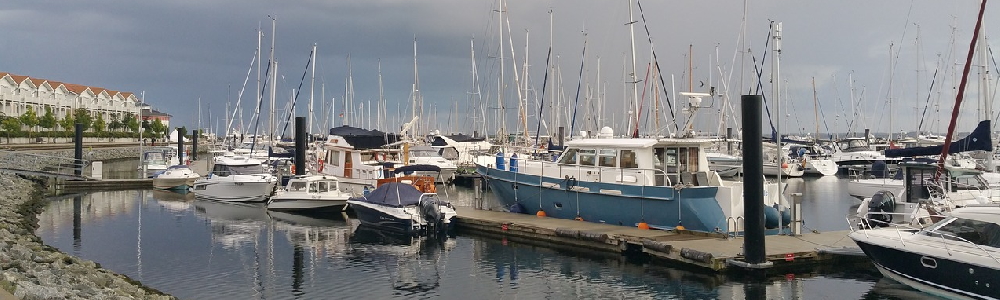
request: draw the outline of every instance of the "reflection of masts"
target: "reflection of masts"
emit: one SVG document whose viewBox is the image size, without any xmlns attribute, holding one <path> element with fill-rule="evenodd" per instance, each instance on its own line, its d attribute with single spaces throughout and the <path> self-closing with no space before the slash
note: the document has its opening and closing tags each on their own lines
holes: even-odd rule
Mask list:
<svg viewBox="0 0 1000 300">
<path fill-rule="evenodd" d="M 142 253 L 141 248 L 142 226 L 142 212 L 145 205 L 147 197 L 146 193 L 147 191 L 143 190 L 140 194 L 140 205 L 138 208 L 137 245 L 136 251 L 137 261 L 137 268 L 138 280 L 142 281 Z"/>
<path fill-rule="evenodd" d="M 73 198 L 73 247 L 75 256 L 79 256 L 81 247 L 82 217 L 82 196 L 77 196 Z"/>
<path fill-rule="evenodd" d="M 299 245 L 293 245 L 292 287 L 292 291 L 293 295 L 297 297 L 303 294 L 301 287 L 303 279 L 302 268 L 303 270 L 303 248 Z"/>
</svg>

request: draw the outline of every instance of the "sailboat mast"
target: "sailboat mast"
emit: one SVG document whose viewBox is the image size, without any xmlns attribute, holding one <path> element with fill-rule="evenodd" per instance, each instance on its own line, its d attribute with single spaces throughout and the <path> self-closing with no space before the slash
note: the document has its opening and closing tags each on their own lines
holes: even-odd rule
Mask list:
<svg viewBox="0 0 1000 300">
<path fill-rule="evenodd" d="M 635 22 L 633 15 L 633 6 L 631 0 L 629 2 L 629 21 L 628 23 L 630 35 L 631 61 L 631 72 L 630 74 L 633 94 L 632 95 L 632 109 L 633 113 L 634 125 L 632 132 L 632 137 L 638 137 L 638 132 L 639 122 L 638 118 L 639 114 L 638 83 L 636 75 L 636 53 L 635 49 L 634 26 Z M 633 122 L 631 119 L 629 123 Z"/>
<path fill-rule="evenodd" d="M 781 155 L 782 150 L 781 131 L 781 122 L 782 118 L 780 101 L 780 82 L 780 65 L 781 43 L 781 37 L 782 23 L 778 22 L 773 25 L 774 52 L 772 81 L 774 89 L 773 95 L 776 114 L 776 125 L 775 134 L 777 165 L 778 168 L 777 177 L 778 186 L 781 187 L 782 169 L 783 159 L 784 155 Z M 756 137 L 744 137 L 747 138 L 758 138 Z"/>
<path fill-rule="evenodd" d="M 276 31 L 276 19 L 272 17 L 272 33 L 270 57 L 270 61 L 272 65 L 272 71 L 271 80 L 272 80 L 270 96 L 270 106 L 269 131 L 269 135 L 272 146 L 273 144 L 275 129 L 275 125 L 276 117 L 275 113 L 277 109 L 275 106 L 276 104 L 276 88 L 275 88 L 277 76 L 277 64 L 274 58 L 275 33 Z"/>
<path fill-rule="evenodd" d="M 818 105 L 818 98 L 815 81 L 815 77 L 812 78 L 812 83 L 814 98 L 814 112 L 815 130 L 814 143 L 818 143 L 820 132 L 819 122 Z"/>
<path fill-rule="evenodd" d="M 383 130 L 386 130 L 385 124 L 382 123 L 386 117 L 384 113 L 385 107 L 385 103 L 383 85 L 381 70 L 381 63 L 379 58 L 378 61 L 378 66 L 377 73 L 378 71 L 378 76 L 379 108 L 377 111 L 378 121 L 378 127 Z"/>
<path fill-rule="evenodd" d="M 307 129 L 306 131 L 309 132 L 313 130 L 314 104 L 314 97 L 315 73 L 316 55 L 317 45 L 315 42 L 312 49 L 311 67 L 310 65 L 311 70 L 310 95 L 310 100 L 308 108 Z"/>
</svg>

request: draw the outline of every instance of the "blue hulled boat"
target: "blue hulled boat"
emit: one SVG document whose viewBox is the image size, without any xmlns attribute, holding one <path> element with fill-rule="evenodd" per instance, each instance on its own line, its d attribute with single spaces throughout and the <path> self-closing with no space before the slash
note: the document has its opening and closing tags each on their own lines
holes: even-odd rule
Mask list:
<svg viewBox="0 0 1000 300">
<path fill-rule="evenodd" d="M 715 172 L 710 170 L 704 149 L 717 140 L 692 138 L 612 138 L 611 128 L 604 127 L 598 138 L 580 139 L 567 142 L 564 152 L 554 161 L 524 159 L 525 155 L 499 153 L 494 157 L 482 157 L 477 160 L 477 170 L 505 207 L 510 211 L 536 214 L 542 210 L 546 216 L 564 219 L 581 219 L 585 221 L 632 226 L 644 223 L 653 228 L 674 228 L 682 226 L 688 230 L 733 233 L 743 231 L 743 182 L 724 180 Z M 790 220 L 777 183 L 765 183 L 765 222 L 769 233 L 778 233 L 778 228 L 788 224 Z"/>
</svg>

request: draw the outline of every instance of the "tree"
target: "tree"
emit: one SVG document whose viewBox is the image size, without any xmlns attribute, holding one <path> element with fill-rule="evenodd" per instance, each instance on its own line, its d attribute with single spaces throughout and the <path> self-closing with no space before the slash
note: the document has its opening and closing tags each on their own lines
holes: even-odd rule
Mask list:
<svg viewBox="0 0 1000 300">
<path fill-rule="evenodd" d="M 32 106 L 27 106 L 25 112 L 20 116 L 20 120 L 22 124 L 28 127 L 29 132 L 33 130 L 35 126 L 37 126 L 39 122 L 38 117 L 34 110 Z"/>
<path fill-rule="evenodd" d="M 123 125 L 131 131 L 137 133 L 139 132 L 140 124 L 134 114 L 130 113 L 126 113 L 123 119 Z"/>
<path fill-rule="evenodd" d="M 10 143 L 10 133 L 15 133 L 20 132 L 21 126 L 20 122 L 18 118 L 10 117 L 6 117 L 0 122 L 0 126 L 6 134 L 7 142 Z"/>
<path fill-rule="evenodd" d="M 74 115 L 76 122 L 83 125 L 83 130 L 85 131 L 89 129 L 92 125 L 93 119 L 90 113 L 87 109 L 80 108 L 75 110 Z"/>
<path fill-rule="evenodd" d="M 72 113 L 73 112 L 68 111 L 63 119 L 59 121 L 59 125 L 64 129 L 62 130 L 69 131 L 74 130 L 75 126 L 75 119 Z"/>
<path fill-rule="evenodd" d="M 160 119 L 156 119 L 150 124 L 150 128 L 153 133 L 160 137 L 161 137 L 166 133 L 167 129 Z"/>
<path fill-rule="evenodd" d="M 39 126 L 46 129 L 51 130 L 57 126 L 57 121 L 54 115 L 51 107 L 47 106 L 45 108 L 45 113 L 39 120 Z"/>
<path fill-rule="evenodd" d="M 107 126 L 102 114 L 97 114 L 97 118 L 93 121 L 92 126 L 95 132 L 101 133 L 102 131 L 103 133 Z"/>
<path fill-rule="evenodd" d="M 111 114 L 111 121 L 108 125 L 109 130 L 112 131 L 119 130 L 117 129 L 123 128 L 123 124 L 122 123 L 119 119 L 119 114 L 115 113 Z"/>
</svg>

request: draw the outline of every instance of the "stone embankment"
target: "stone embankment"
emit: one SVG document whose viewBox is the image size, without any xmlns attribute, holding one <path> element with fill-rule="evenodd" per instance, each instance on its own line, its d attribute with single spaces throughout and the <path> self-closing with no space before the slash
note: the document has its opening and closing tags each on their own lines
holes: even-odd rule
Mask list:
<svg viewBox="0 0 1000 300">
<path fill-rule="evenodd" d="M 42 196 L 41 186 L 32 181 L 10 174 L 0 174 L 0 267 L 3 271 L 0 280 L 0 287 L 10 292 L 17 298 L 26 300 L 35 299 L 176 299 L 171 296 L 147 287 L 127 277 L 102 268 L 97 263 L 65 254 L 54 248 L 46 245 L 35 233 L 37 226 L 37 215 L 47 206 L 47 201 Z M 85 148 L 85 158 L 95 160 L 109 160 L 139 156 L 136 148 L 117 148 L 89 151 Z M 73 151 L 58 150 L 46 154 L 73 157 Z"/>
</svg>

